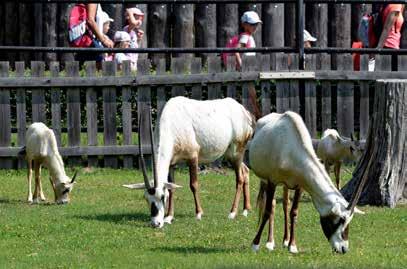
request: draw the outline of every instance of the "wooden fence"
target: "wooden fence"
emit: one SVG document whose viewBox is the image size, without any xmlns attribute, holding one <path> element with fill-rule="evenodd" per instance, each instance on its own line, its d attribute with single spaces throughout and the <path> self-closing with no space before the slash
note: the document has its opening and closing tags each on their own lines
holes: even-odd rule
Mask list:
<svg viewBox="0 0 407 269">
<path fill-rule="evenodd" d="M 371 97 L 369 93 L 373 81 L 379 78 L 407 78 L 407 58 L 399 55 L 399 72 L 390 72 L 390 56 L 377 56 L 376 67 L 381 72 L 351 71 L 351 57 L 342 56 L 341 70 L 327 71 L 323 64 L 329 65 L 329 55 L 321 55 L 322 63 L 322 70 L 315 70 L 315 56 L 306 55 L 306 71 L 299 71 L 290 66 L 298 66 L 296 55 L 279 54 L 262 55 L 244 58 L 242 72 L 235 71 L 233 57 L 229 58 L 228 66 L 224 69 L 221 65 L 220 57 L 209 57 L 207 66 L 202 68 L 201 58 L 173 58 L 171 64 L 171 73 L 167 72 L 165 60 L 161 59 L 154 73 L 150 73 L 150 61 L 145 59 L 139 61 L 137 75 L 132 74 L 128 63 L 124 64 L 122 71 L 117 72 L 114 62 L 104 62 L 102 72 L 97 72 L 94 62 L 88 62 L 82 73 L 77 62 L 66 62 L 64 72 L 60 72 L 58 62 L 51 63 L 50 69 L 46 71 L 44 62 L 31 62 L 31 74 L 23 62 L 17 62 L 15 71 L 10 72 L 9 62 L 0 62 L 0 168 L 24 167 L 25 162 L 17 157 L 20 147 L 24 145 L 26 128 L 31 122 L 42 121 L 54 130 L 62 155 L 67 158 L 69 163 L 96 166 L 132 168 L 137 164 L 138 147 L 136 147 L 138 131 L 137 120 L 139 116 L 144 117 L 145 126 L 140 134 L 144 141 L 149 141 L 149 111 L 152 107 L 154 122 L 168 99 L 173 96 L 183 95 L 196 99 L 212 99 L 226 97 L 233 97 L 250 109 L 247 90 L 255 85 L 262 114 L 267 114 L 273 111 L 282 112 L 290 109 L 301 114 L 313 138 L 318 138 L 318 133 L 327 128 L 337 128 L 341 134 L 348 136 L 356 130 L 362 140 L 367 135 Z M 367 70 L 367 58 L 362 57 L 362 70 Z M 147 142 L 143 152 L 150 153 L 151 149 Z"/>
</svg>

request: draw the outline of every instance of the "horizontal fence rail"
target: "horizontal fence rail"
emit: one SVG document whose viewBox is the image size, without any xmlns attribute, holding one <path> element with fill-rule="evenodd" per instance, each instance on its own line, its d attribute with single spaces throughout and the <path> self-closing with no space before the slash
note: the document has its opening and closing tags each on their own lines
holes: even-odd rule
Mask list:
<svg viewBox="0 0 407 269">
<path fill-rule="evenodd" d="M 80 73 L 78 62 L 64 62 L 65 70 L 60 72 L 60 62 L 52 62 L 45 73 L 45 62 L 32 62 L 28 74 L 24 62 L 17 62 L 15 70 L 11 70 L 8 62 L 0 62 L 0 114 L 2 118 L 0 122 L 0 168 L 24 167 L 25 163 L 17 153 L 25 143 L 26 128 L 31 122 L 42 121 L 54 130 L 61 152 L 69 165 L 78 165 L 131 168 L 138 165 L 138 157 L 137 136 L 142 136 L 143 141 L 149 141 L 148 125 L 142 128 L 146 132 L 138 133 L 137 117 L 145 117 L 143 122 L 148 124 L 149 110 L 153 112 L 153 123 L 155 127 L 159 116 L 168 99 L 180 95 L 200 100 L 230 97 L 242 103 L 249 110 L 253 109 L 248 98 L 249 87 L 255 87 L 260 109 L 263 115 L 273 112 L 295 111 L 302 116 L 312 137 L 317 140 L 322 131 L 328 128 L 335 128 L 346 137 L 355 132 L 363 141 L 367 135 L 370 110 L 373 100 L 374 80 L 384 78 L 407 78 L 407 57 L 399 56 L 399 72 L 390 72 L 390 56 L 376 56 L 376 72 L 367 72 L 368 55 L 361 55 L 361 71 L 352 71 L 349 64 L 350 58 L 345 57 L 344 69 L 334 71 L 315 69 L 317 58 L 313 55 L 306 59 L 304 72 L 297 69 L 298 55 L 278 53 L 270 55 L 258 55 L 254 57 L 243 57 L 243 66 L 241 71 L 236 71 L 234 57 L 229 57 L 226 67 L 222 69 L 220 57 L 208 57 L 208 67 L 202 68 L 202 58 L 180 57 L 172 59 L 170 71 L 166 71 L 166 61 L 161 58 L 153 74 L 150 67 L 150 61 L 146 59 L 139 60 L 137 74 L 131 72 L 129 62 L 125 62 L 122 69 L 119 73 L 114 62 L 104 62 L 101 71 L 97 71 L 95 62 L 86 62 L 84 72 Z M 329 55 L 322 54 L 321 64 L 328 64 Z M 150 144 L 145 144 L 143 150 L 147 155 L 151 152 Z"/>
</svg>

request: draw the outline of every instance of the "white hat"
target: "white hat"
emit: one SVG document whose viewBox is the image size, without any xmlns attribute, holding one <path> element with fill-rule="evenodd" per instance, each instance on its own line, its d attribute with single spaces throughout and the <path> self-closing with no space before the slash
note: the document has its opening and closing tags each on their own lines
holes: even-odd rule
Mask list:
<svg viewBox="0 0 407 269">
<path fill-rule="evenodd" d="M 131 39 L 130 35 L 127 32 L 123 31 L 117 31 L 114 35 L 114 42 L 121 42 L 130 41 Z"/>
<path fill-rule="evenodd" d="M 103 27 L 104 23 L 108 22 L 112 22 L 115 21 L 111 18 L 109 16 L 106 12 L 102 11 L 100 13 L 99 11 L 96 17 L 96 21 L 98 28 L 102 33 L 103 31 Z"/>
<path fill-rule="evenodd" d="M 241 20 L 242 23 L 246 23 L 253 24 L 262 23 L 258 15 L 255 11 L 247 11 L 242 15 Z"/>
<path fill-rule="evenodd" d="M 144 16 L 144 12 L 139 9 L 139 8 L 134 7 L 132 8 L 127 9 L 129 13 L 141 16 Z"/>
<path fill-rule="evenodd" d="M 308 41 L 313 42 L 317 41 L 317 38 L 313 37 L 308 31 L 304 29 L 303 33 L 304 37 L 304 42 Z"/>
</svg>

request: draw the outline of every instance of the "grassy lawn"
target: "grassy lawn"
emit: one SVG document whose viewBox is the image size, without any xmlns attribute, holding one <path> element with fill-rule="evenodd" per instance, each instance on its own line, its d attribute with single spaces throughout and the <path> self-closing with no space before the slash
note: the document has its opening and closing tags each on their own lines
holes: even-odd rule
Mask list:
<svg viewBox="0 0 407 269">
<path fill-rule="evenodd" d="M 141 173 L 134 170 L 95 169 L 91 171 L 82 171 L 73 192 L 71 205 L 57 206 L 51 203 L 32 205 L 26 204 L 26 171 L 0 171 L 1 188 L 0 195 L 0 268 L 213 268 L 407 268 L 407 206 L 401 206 L 395 209 L 371 207 L 362 207 L 367 215 L 354 217 L 350 230 L 350 252 L 344 255 L 333 254 L 330 245 L 324 237 L 319 224 L 319 219 L 308 195 L 304 195 L 300 208 L 297 240 L 300 253 L 294 256 L 281 247 L 283 230 L 281 201 L 277 200 L 276 235 L 277 250 L 269 253 L 264 245 L 268 234 L 263 235 L 260 253 L 251 252 L 251 242 L 256 232 L 257 214 L 254 210 L 246 219 L 241 214 L 233 221 L 227 219 L 234 192 L 233 171 L 228 170 L 226 175 L 211 173 L 201 176 L 201 196 L 204 212 L 203 219 L 199 222 L 194 219 L 194 205 L 188 182 L 186 170 L 178 170 L 176 177 L 178 183 L 185 187 L 176 191 L 176 220 L 158 231 L 149 227 L 149 213 L 141 191 L 134 191 L 123 188 L 122 184 L 142 181 Z M 253 208 L 259 180 L 252 174 L 251 181 L 251 191 Z M 52 202 L 51 189 L 44 169 L 43 185 L 48 199 Z"/>
</svg>

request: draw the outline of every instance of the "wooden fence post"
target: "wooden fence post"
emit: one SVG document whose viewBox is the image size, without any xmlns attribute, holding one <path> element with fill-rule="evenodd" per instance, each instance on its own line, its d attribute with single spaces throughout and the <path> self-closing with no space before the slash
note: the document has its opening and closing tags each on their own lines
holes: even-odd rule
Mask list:
<svg viewBox="0 0 407 269">
<path fill-rule="evenodd" d="M 174 4 L 173 7 L 174 16 L 173 37 L 173 47 L 191 48 L 194 47 L 194 33 L 193 29 L 194 23 L 194 15 L 193 11 L 194 5 L 192 4 Z M 181 54 L 183 56 L 188 57 L 192 57 L 192 54 Z M 177 54 L 176 54 L 177 57 L 182 56 Z"/>
<path fill-rule="evenodd" d="M 117 144 L 117 135 L 116 118 L 117 108 L 116 87 L 103 87 L 103 115 L 104 137 L 104 146 L 113 146 Z M 102 67 L 104 76 L 116 76 L 116 63 L 107 61 L 102 63 Z M 108 156 L 104 156 L 104 167 L 117 168 L 118 164 L 117 156 Z"/>
<path fill-rule="evenodd" d="M 331 83 L 328 81 L 322 81 L 321 84 L 321 124 L 322 132 L 327 129 L 332 127 L 332 112 Z M 318 57 L 319 60 L 321 60 L 317 62 L 317 69 L 325 70 L 329 70 L 331 66 L 331 59 L 330 55 L 326 54 L 323 54 Z"/>
<path fill-rule="evenodd" d="M 236 72 L 236 57 L 231 55 L 232 56 L 227 57 L 226 71 L 229 72 Z M 236 89 L 237 87 L 235 82 L 231 82 L 227 83 L 227 97 L 231 97 L 232 98 L 237 99 L 237 94 Z"/>
<path fill-rule="evenodd" d="M 278 113 L 282 113 L 289 109 L 289 105 L 288 95 L 289 89 L 289 81 L 287 80 L 279 80 L 277 81 L 276 82 L 276 109 Z M 276 56 L 276 71 L 287 71 L 288 69 L 287 55 L 282 53 L 277 53 Z"/>
<path fill-rule="evenodd" d="M 360 94 L 359 125 L 359 139 L 366 139 L 367 137 L 369 125 L 369 82 L 365 82 L 361 81 L 359 84 L 360 90 Z M 361 71 L 367 71 L 368 67 L 369 55 L 365 54 L 366 55 L 361 55 L 361 60 L 360 67 Z"/>
<path fill-rule="evenodd" d="M 123 145 L 133 145 L 132 138 L 132 111 L 131 104 L 132 90 L 130 86 L 126 86 L 122 88 L 122 123 L 123 131 L 122 129 L 123 137 Z M 129 155 L 125 155 L 123 158 L 123 168 L 133 168 L 133 156 Z M 131 76 L 131 70 L 129 61 L 125 61 L 123 64 L 123 76 Z"/>
<path fill-rule="evenodd" d="M 4 89 L 0 89 L 0 147 L 9 147 L 11 143 L 11 119 L 10 96 L 10 90 L 6 88 L 2 88 Z M 0 62 L 0 77 L 9 77 L 9 62 Z M 0 168 L 5 169 L 12 169 L 12 159 L 7 157 L 2 157 L 0 160 Z"/>
<path fill-rule="evenodd" d="M 186 58 L 187 57 L 176 57 L 178 58 L 173 58 L 171 62 L 171 69 L 174 75 L 175 74 L 182 74 L 185 72 L 185 68 L 186 62 L 185 64 Z M 184 96 L 185 94 L 185 86 L 181 85 L 176 85 L 172 86 L 172 97 L 179 96 Z"/>
<path fill-rule="evenodd" d="M 87 138 L 88 146 L 98 146 L 98 126 L 97 92 L 94 87 L 87 87 L 86 90 L 86 107 L 87 129 Z M 87 77 L 91 78 L 96 76 L 96 65 L 95 61 L 89 61 L 85 63 L 86 75 Z M 88 166 L 91 167 L 98 167 L 98 156 L 87 156 Z"/>
<path fill-rule="evenodd" d="M 300 84 L 299 80 L 290 79 L 288 83 L 289 83 L 288 97 L 289 109 L 299 114 L 300 114 L 300 98 L 299 94 L 300 88 Z M 287 56 L 291 58 L 291 62 L 289 66 L 289 70 L 292 71 L 298 70 L 299 60 L 298 55 L 296 54 L 290 54 Z"/>
<path fill-rule="evenodd" d="M 193 58 L 191 64 L 191 70 L 192 74 L 200 74 L 202 70 L 202 59 L 200 58 Z M 192 98 L 198 100 L 202 100 L 202 86 L 199 84 L 194 84 L 192 87 L 191 99 Z"/>
<path fill-rule="evenodd" d="M 221 71 L 221 66 L 220 57 L 214 56 L 210 56 L 208 59 L 208 72 L 209 74 L 213 74 L 220 73 Z M 222 94 L 221 89 L 221 83 L 212 83 L 208 84 L 208 100 L 221 98 Z"/>
<path fill-rule="evenodd" d="M 58 146 L 61 146 L 61 90 L 58 88 L 51 88 L 51 105 L 52 123 L 52 127 L 54 134 L 55 134 Z M 58 77 L 59 75 L 59 62 L 51 62 L 50 66 L 51 76 L 54 77 Z"/>
<path fill-rule="evenodd" d="M 317 115 L 316 92 L 316 80 L 309 80 L 305 82 L 305 105 L 304 103 L 305 111 L 305 122 L 308 129 L 312 138 L 317 138 Z M 308 70 L 316 70 L 316 59 L 315 55 L 306 55 L 306 62 L 305 68 Z"/>
<path fill-rule="evenodd" d="M 271 82 L 269 81 L 262 81 L 260 82 L 261 94 L 261 112 L 263 116 L 269 114 L 271 111 Z M 261 67 L 261 71 L 266 72 L 270 71 L 270 66 L 271 68 L 270 61 L 270 55 L 259 55 L 258 58 L 258 63 L 259 61 Z"/>
<path fill-rule="evenodd" d="M 169 15 L 171 12 L 168 11 L 168 5 L 164 4 L 149 4 L 149 12 L 150 16 L 148 17 L 149 21 L 149 35 L 150 45 L 148 46 L 159 48 L 164 48 L 169 47 L 170 38 Z M 154 66 L 158 66 L 160 59 L 170 59 L 169 55 L 163 54 L 159 54 L 155 53 L 151 55 L 152 62 Z"/>
<path fill-rule="evenodd" d="M 46 119 L 46 107 L 45 94 L 45 90 L 40 88 L 36 88 L 32 90 L 32 122 L 42 122 L 46 124 L 47 124 Z M 42 77 L 44 76 L 44 72 L 45 66 L 44 62 L 34 61 L 32 62 L 31 63 L 31 68 L 32 76 L 35 77 Z"/>
<path fill-rule="evenodd" d="M 217 47 L 226 47 L 227 42 L 230 38 L 238 33 L 239 24 L 240 22 L 238 14 L 238 4 L 217 4 L 217 31 L 216 29 L 217 35 Z"/>
<path fill-rule="evenodd" d="M 157 120 L 159 120 L 161 115 L 161 113 L 166 103 L 166 87 L 164 86 L 158 86 L 157 89 Z M 165 75 L 166 73 L 166 62 L 165 58 L 163 59 L 159 59 L 156 68 L 157 75 Z"/>
<path fill-rule="evenodd" d="M 337 127 L 339 134 L 345 136 L 350 137 L 354 130 L 354 87 L 353 82 L 347 81 L 339 81 L 337 87 L 337 110 L 336 114 L 337 122 Z M 349 68 L 353 68 L 352 59 L 351 55 L 343 55 L 337 58 L 337 64 L 338 70 L 349 70 Z"/>
<path fill-rule="evenodd" d="M 216 4 L 197 4 L 195 10 L 195 16 L 194 14 L 195 21 L 194 25 L 195 29 L 195 47 L 199 47 L 216 48 L 216 27 L 217 23 L 216 12 Z M 203 64 L 205 64 L 207 59 L 210 54 L 206 54 L 202 54 Z"/>
<path fill-rule="evenodd" d="M 21 146 L 25 146 L 26 126 L 27 125 L 26 118 L 26 90 L 22 88 L 18 88 L 16 95 L 16 102 L 17 124 L 17 145 L 23 147 Z M 24 77 L 25 69 L 25 62 L 16 62 L 16 77 Z M 17 167 L 20 168 L 24 168 L 28 165 L 23 157 L 19 157 Z"/>
</svg>

